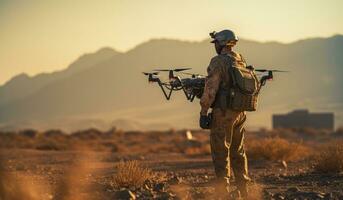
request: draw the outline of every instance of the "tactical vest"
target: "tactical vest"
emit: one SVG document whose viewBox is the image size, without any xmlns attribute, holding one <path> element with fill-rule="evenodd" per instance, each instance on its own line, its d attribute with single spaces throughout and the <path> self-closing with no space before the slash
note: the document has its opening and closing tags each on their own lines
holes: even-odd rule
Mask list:
<svg viewBox="0 0 343 200">
<path fill-rule="evenodd" d="M 227 69 L 223 71 L 228 74 L 228 78 L 223 78 L 222 82 L 220 83 L 220 87 L 216 95 L 216 98 L 213 106 L 214 108 L 229 109 L 236 111 L 255 111 L 257 107 L 259 88 L 260 88 L 260 84 L 256 75 L 253 69 L 246 68 L 246 63 L 240 54 L 233 53 L 235 55 L 221 55 L 225 61 Z"/>
</svg>

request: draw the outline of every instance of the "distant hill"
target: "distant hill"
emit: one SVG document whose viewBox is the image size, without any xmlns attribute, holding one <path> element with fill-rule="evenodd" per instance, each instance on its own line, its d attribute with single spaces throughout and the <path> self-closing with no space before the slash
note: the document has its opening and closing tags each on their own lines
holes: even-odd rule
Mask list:
<svg viewBox="0 0 343 200">
<path fill-rule="evenodd" d="M 62 79 L 91 67 L 116 55 L 119 53 L 112 49 L 107 47 L 108 48 L 103 48 L 98 51 L 94 53 L 82 55 L 66 69 L 64 70 L 51 73 L 43 73 L 38 75 L 31 78 L 26 74 L 20 74 L 14 77 L 0 88 L 0 105 L 9 102 L 21 99 L 33 93 L 47 85 L 57 80 Z"/>
<path fill-rule="evenodd" d="M 65 70 L 49 74 L 42 74 L 32 77 L 22 74 L 15 77 L 0 88 L 0 122 L 8 127 L 24 127 L 28 123 L 36 126 L 49 127 L 49 123 L 56 128 L 69 128 L 62 125 L 63 121 L 71 118 L 86 121 L 90 119 L 96 119 L 101 121 L 99 127 L 104 124 L 113 125 L 114 121 L 122 119 L 128 124 L 128 120 L 133 120 L 128 126 L 137 128 L 154 124 L 163 124 L 168 128 L 197 127 L 199 108 L 198 101 L 191 103 L 185 101 L 180 94 L 175 96 L 173 101 L 165 101 L 158 88 L 148 84 L 146 78 L 142 76 L 141 72 L 161 67 L 165 68 L 185 66 L 192 67 L 194 72 L 205 74 L 210 59 L 215 53 L 209 41 L 193 42 L 164 39 L 154 39 L 141 44 L 126 53 L 120 53 L 108 48 L 102 49 L 95 53 L 82 56 Z M 335 111 L 338 125 L 343 125 L 343 81 L 341 77 L 343 73 L 343 35 L 337 35 L 329 38 L 316 38 L 303 40 L 288 44 L 273 42 L 262 43 L 248 40 L 241 40 L 236 50 L 244 55 L 249 64 L 253 64 L 259 68 L 274 68 L 292 71 L 289 73 L 277 74 L 274 81 L 270 82 L 263 90 L 258 112 L 249 114 L 249 127 L 270 126 L 270 117 L 272 113 L 286 112 L 296 108 L 308 108 L 315 111 Z"/>
</svg>

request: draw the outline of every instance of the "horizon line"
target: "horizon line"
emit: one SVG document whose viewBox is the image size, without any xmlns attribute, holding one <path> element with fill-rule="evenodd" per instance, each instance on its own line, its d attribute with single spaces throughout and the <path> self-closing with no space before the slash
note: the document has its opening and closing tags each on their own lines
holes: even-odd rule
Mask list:
<svg viewBox="0 0 343 200">
<path fill-rule="evenodd" d="M 108 45 L 100 48 L 97 50 L 89 53 L 94 53 L 102 49 L 107 47 L 112 49 L 119 53 L 126 53 L 132 50 L 141 45 L 149 42 L 155 40 L 171 40 L 184 42 L 195 43 L 199 43 L 207 41 L 205 40 L 210 40 L 210 38 L 204 39 L 199 39 L 195 40 L 179 38 L 167 37 L 160 36 L 162 37 L 155 37 L 144 40 L 143 40 L 132 47 L 131 48 L 127 48 L 127 50 L 119 50 L 116 48 Z M 319 39 L 327 39 L 332 38 L 338 36 L 343 36 L 343 33 L 334 33 L 328 36 L 313 36 L 305 37 L 293 40 L 288 42 L 284 42 L 276 40 L 261 40 L 251 39 L 243 37 L 239 38 L 239 40 L 241 40 L 259 43 L 264 44 L 272 43 L 276 43 L 284 45 L 287 45 L 295 43 L 306 40 Z"/>
<path fill-rule="evenodd" d="M 93 54 L 103 49 L 108 48 L 118 53 L 123 54 L 127 53 L 133 50 L 142 45 L 150 42 L 156 40 L 167 40 L 183 42 L 194 43 L 201 43 L 211 39 L 210 38 L 197 40 L 192 40 L 179 38 L 165 37 L 153 37 L 155 38 L 150 38 L 139 43 L 130 48 L 129 48 L 125 51 L 118 50 L 114 47 L 109 45 L 101 47 L 94 51 L 88 52 L 86 52 L 80 55 L 63 68 L 57 70 L 49 71 L 44 71 L 34 74 L 31 75 L 25 72 L 22 72 L 15 75 L 11 77 L 2 83 L 0 83 L 0 87 L 2 87 L 12 80 L 12 79 L 21 75 L 25 75 L 29 77 L 30 78 L 40 75 L 45 74 L 51 74 L 57 72 L 63 71 L 69 68 L 70 65 L 81 57 L 86 55 L 89 54 Z M 284 42 L 273 40 L 265 40 L 265 41 L 250 39 L 245 38 L 241 38 L 240 40 L 257 43 L 264 44 L 276 43 L 282 45 L 288 45 L 307 40 L 320 39 L 327 39 L 332 38 L 338 36 L 343 36 L 343 33 L 334 33 L 336 34 L 332 34 L 329 36 L 317 36 L 302 38 L 292 41 L 288 42 Z"/>
</svg>

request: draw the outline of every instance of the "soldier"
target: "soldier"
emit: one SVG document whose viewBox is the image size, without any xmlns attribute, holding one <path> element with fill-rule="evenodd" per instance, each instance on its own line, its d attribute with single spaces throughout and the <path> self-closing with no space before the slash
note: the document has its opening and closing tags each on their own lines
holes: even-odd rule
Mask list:
<svg viewBox="0 0 343 200">
<path fill-rule="evenodd" d="M 217 33 L 214 32 L 210 34 L 213 39 L 212 43 L 214 43 L 216 51 L 218 55 L 212 58 L 207 69 L 208 75 L 206 79 L 204 92 L 200 101 L 201 106 L 200 119 L 200 124 L 201 128 L 210 128 L 210 141 L 212 156 L 216 177 L 216 195 L 228 196 L 229 190 L 230 167 L 232 167 L 234 174 L 237 188 L 236 193 L 240 195 L 242 198 L 246 198 L 248 194 L 247 189 L 247 182 L 250 180 L 248 176 L 248 166 L 246 154 L 243 147 L 244 137 L 244 124 L 246 120 L 246 116 L 244 111 L 237 111 L 223 105 L 222 97 L 226 90 L 231 87 L 233 83 L 229 68 L 235 66 L 246 68 L 246 63 L 241 55 L 233 51 L 233 47 L 237 44 L 238 39 L 234 32 L 230 30 L 224 30 Z M 208 114 L 210 108 L 212 108 L 211 118 Z M 228 96 L 224 94 L 224 99 Z"/>
</svg>

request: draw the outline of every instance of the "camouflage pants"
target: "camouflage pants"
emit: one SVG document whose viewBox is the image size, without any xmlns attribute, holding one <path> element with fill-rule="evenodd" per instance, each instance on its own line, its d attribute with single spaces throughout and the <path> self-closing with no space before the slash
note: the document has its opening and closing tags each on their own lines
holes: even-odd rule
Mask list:
<svg viewBox="0 0 343 200">
<path fill-rule="evenodd" d="M 220 109 L 214 109 L 212 113 L 213 115 L 211 126 L 211 131 L 210 140 L 212 156 L 213 161 L 214 165 L 215 171 L 218 181 L 223 181 L 228 186 L 228 180 L 231 176 L 230 169 L 232 167 L 236 182 L 238 185 L 245 185 L 250 180 L 248 176 L 248 167 L 247 158 L 245 153 L 243 144 L 244 142 L 244 123 L 246 120 L 246 116 L 244 112 L 237 112 L 230 110 L 223 111 Z"/>
</svg>

